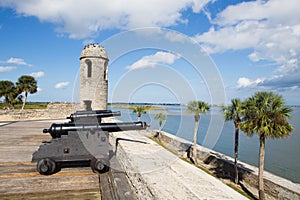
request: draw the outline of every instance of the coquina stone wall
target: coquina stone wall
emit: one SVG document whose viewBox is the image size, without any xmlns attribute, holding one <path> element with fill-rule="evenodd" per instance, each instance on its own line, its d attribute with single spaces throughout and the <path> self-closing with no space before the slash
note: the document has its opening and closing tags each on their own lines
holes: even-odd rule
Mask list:
<svg viewBox="0 0 300 200">
<path fill-rule="evenodd" d="M 198 163 L 213 173 L 219 178 L 226 179 L 234 180 L 234 160 L 233 158 L 198 145 L 197 150 Z M 264 176 L 265 191 L 267 199 L 287 199 L 300 200 L 300 185 L 292 182 L 288 180 L 265 171 Z M 193 151 L 192 143 L 188 141 L 173 135 L 165 132 L 161 132 L 158 138 L 160 142 L 170 150 L 179 156 L 185 158 L 189 157 L 189 153 L 192 153 Z M 247 190 L 257 198 L 258 198 L 258 168 L 239 161 L 239 179 L 243 189 Z M 152 131 L 150 135 L 157 135 L 157 131 Z"/>
<path fill-rule="evenodd" d="M 77 109 L 78 111 L 80 107 L 79 103 L 59 102 L 52 102 L 50 103 L 49 103 L 46 109 L 28 109 L 21 111 L 23 110 L 0 110 L 0 121 L 25 120 L 48 119 L 64 119 L 72 113 L 74 113 Z"/>
</svg>

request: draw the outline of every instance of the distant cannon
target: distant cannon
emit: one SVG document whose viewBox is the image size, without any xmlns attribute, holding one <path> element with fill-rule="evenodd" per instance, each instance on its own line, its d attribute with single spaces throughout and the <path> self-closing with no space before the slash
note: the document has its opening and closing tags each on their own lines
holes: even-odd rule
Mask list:
<svg viewBox="0 0 300 200">
<path fill-rule="evenodd" d="M 67 119 L 70 119 L 70 123 L 93 123 L 98 122 L 96 123 L 101 123 L 101 119 L 104 118 L 117 116 L 121 116 L 121 113 L 118 111 L 114 112 L 110 110 L 94 110 L 90 111 L 78 111 L 70 115 Z"/>
<path fill-rule="evenodd" d="M 59 171 L 62 167 L 79 166 L 90 166 L 94 172 L 100 173 L 105 172 L 109 169 L 110 156 L 109 137 L 109 132 L 114 132 L 132 130 L 142 130 L 146 129 L 147 125 L 145 122 L 134 122 L 104 123 L 100 123 L 103 117 L 120 116 L 120 112 L 113 112 L 109 110 L 98 110 L 96 111 L 78 111 L 70 115 L 68 123 L 58 124 L 53 123 L 48 129 L 44 129 L 42 133 L 48 133 L 51 135 L 52 139 L 41 144 L 38 150 L 33 153 L 32 158 L 32 162 L 37 162 L 37 170 L 40 174 L 49 175 Z"/>
</svg>

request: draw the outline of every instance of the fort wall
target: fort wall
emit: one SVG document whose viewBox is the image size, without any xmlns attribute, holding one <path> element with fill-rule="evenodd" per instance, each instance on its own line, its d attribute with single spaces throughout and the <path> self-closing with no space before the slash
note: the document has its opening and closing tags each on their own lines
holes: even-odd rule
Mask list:
<svg viewBox="0 0 300 200">
<path fill-rule="evenodd" d="M 197 153 L 198 161 L 199 165 L 207 169 L 219 178 L 224 179 L 230 180 L 234 180 L 234 159 L 230 157 L 199 145 L 197 145 Z M 300 185 L 283 178 L 275 175 L 264 170 L 264 176 L 265 192 L 269 200 L 270 199 L 300 199 Z M 190 153 L 194 152 L 193 151 L 192 143 L 186 140 L 173 135 L 162 131 L 159 135 L 158 138 L 162 145 L 177 155 L 182 158 L 188 158 Z M 258 168 L 242 162 L 238 161 L 239 176 L 240 182 L 244 190 L 247 190 L 251 193 L 258 199 Z M 157 131 L 151 131 L 151 136 L 157 135 Z"/>
</svg>

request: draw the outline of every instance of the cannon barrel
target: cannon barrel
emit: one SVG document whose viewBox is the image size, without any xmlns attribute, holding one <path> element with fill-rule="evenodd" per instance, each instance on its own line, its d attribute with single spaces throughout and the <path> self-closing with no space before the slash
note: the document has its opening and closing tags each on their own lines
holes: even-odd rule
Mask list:
<svg viewBox="0 0 300 200">
<path fill-rule="evenodd" d="M 110 123 L 90 124 L 76 124 L 72 123 L 58 124 L 53 123 L 49 129 L 45 129 L 44 128 L 43 133 L 50 133 L 53 139 L 54 138 L 60 138 L 62 134 L 63 135 L 68 135 L 69 130 L 70 131 L 78 131 L 80 134 L 80 131 L 87 131 L 92 130 L 97 131 L 97 130 L 101 131 L 114 132 L 130 130 L 142 130 L 147 128 L 147 124 L 144 122 L 125 122 L 123 123 Z"/>
<path fill-rule="evenodd" d="M 86 110 L 82 110 L 80 111 L 76 111 L 76 113 L 83 114 L 96 113 L 96 114 L 103 113 L 110 113 L 113 111 L 109 110 L 92 110 L 88 111 Z"/>
<path fill-rule="evenodd" d="M 114 112 L 110 110 L 96 110 L 94 111 L 77 111 L 77 112 L 70 115 L 70 116 L 66 118 L 69 119 L 72 121 L 74 121 L 74 119 L 91 118 L 101 118 L 117 116 L 121 116 L 121 112 L 119 111 L 114 111 Z"/>
</svg>

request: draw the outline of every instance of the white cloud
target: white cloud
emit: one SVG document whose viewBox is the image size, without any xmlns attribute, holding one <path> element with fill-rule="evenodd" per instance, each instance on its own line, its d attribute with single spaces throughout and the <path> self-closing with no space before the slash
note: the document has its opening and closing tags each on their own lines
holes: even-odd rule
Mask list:
<svg viewBox="0 0 300 200">
<path fill-rule="evenodd" d="M 291 60 L 288 64 L 290 65 L 288 66 L 282 66 L 278 69 L 279 75 L 274 75 L 270 77 L 266 78 L 258 78 L 254 80 L 249 79 L 244 77 L 240 78 L 237 82 L 237 88 L 249 88 L 264 89 L 268 89 L 280 91 L 289 91 L 287 90 L 293 91 L 296 89 L 300 88 L 300 68 L 295 64 L 296 60 Z"/>
<path fill-rule="evenodd" d="M 286 23 L 293 24 L 298 24 L 300 19 L 299 11 L 300 3 L 298 0 L 289 0 L 289 4 L 284 0 L 271 0 L 267 1 L 261 1 L 243 2 L 234 6 L 228 6 L 223 12 L 219 13 L 215 22 L 220 25 L 232 25 L 237 24 L 241 21 L 258 20 L 264 20 L 271 21 L 272 23 L 281 24 L 279 23 L 286 24 Z"/>
<path fill-rule="evenodd" d="M 280 66 L 275 72 L 276 74 L 270 77 L 258 78 L 254 80 L 249 79 L 244 77 L 240 78 L 237 82 L 237 88 L 249 88 L 266 89 L 277 90 L 278 92 L 287 91 L 293 91 L 299 88 L 300 88 L 300 69 L 298 61 L 298 59 L 292 59 L 287 61 L 284 65 Z"/>
<path fill-rule="evenodd" d="M 70 83 L 71 82 L 60 82 L 56 84 L 55 87 L 57 89 L 59 89 L 67 87 Z"/>
<path fill-rule="evenodd" d="M 10 64 L 25 65 L 30 66 L 32 65 L 27 63 L 23 60 L 25 59 L 20 58 L 16 58 L 13 57 L 9 58 L 6 62 Z"/>
<path fill-rule="evenodd" d="M 295 79 L 300 77 L 300 65 L 298 61 L 300 58 L 300 14 L 299 10 L 300 4 L 300 0 L 290 0 L 288 3 L 283 0 L 270 0 L 268 1 L 259 1 L 243 2 L 235 5 L 229 6 L 221 12 L 212 20 L 213 24 L 209 31 L 199 34 L 194 37 L 203 47 L 209 53 L 215 53 L 224 52 L 230 50 L 253 50 L 247 57 L 254 62 L 265 61 L 269 62 L 278 67 L 273 73 L 272 76 L 263 78 L 264 80 L 256 86 L 266 86 L 271 87 L 271 83 L 275 87 L 291 87 L 295 86 L 287 83 L 299 85 Z M 255 80 L 251 80 L 241 79 L 238 86 L 244 86 L 248 84 L 255 83 Z"/>
<path fill-rule="evenodd" d="M 288 75 L 284 74 L 279 75 L 275 75 L 271 77 L 266 79 L 257 86 L 260 86 L 267 87 L 273 89 L 279 89 L 281 90 L 285 88 L 289 89 L 297 87 L 297 88 L 300 87 L 300 71 L 299 69 L 294 73 L 292 73 Z"/>
<path fill-rule="evenodd" d="M 260 60 L 258 55 L 256 55 L 258 54 L 254 52 L 250 54 L 249 53 L 248 58 L 254 62 L 258 62 Z"/>
<path fill-rule="evenodd" d="M 238 86 L 236 87 L 241 88 L 245 88 L 254 87 L 258 85 L 258 84 L 263 82 L 263 79 L 259 78 L 255 80 L 252 80 L 248 78 L 242 77 L 238 79 L 237 84 Z"/>
<path fill-rule="evenodd" d="M 291 55 L 291 51 L 295 54 L 299 55 L 300 44 L 299 40 L 300 36 L 300 12 L 297 11 L 300 6 L 300 1 L 296 0 L 292 0 L 287 3 L 283 0 L 271 0 L 266 2 L 265 1 L 245 2 L 232 6 L 228 6 L 226 9 L 219 13 L 215 19 L 213 19 L 214 24 L 208 32 L 201 34 L 195 36 L 195 39 L 199 42 L 211 53 L 223 52 L 227 50 L 236 50 L 253 48 L 255 53 L 255 61 L 259 59 L 274 60 L 278 62 L 284 62 Z"/>
<path fill-rule="evenodd" d="M 294 58 L 289 60 L 283 65 L 281 66 L 276 70 L 280 73 L 288 74 L 293 73 L 300 73 L 300 70 L 298 60 L 297 58 Z"/>
<path fill-rule="evenodd" d="M 209 53 L 214 53 L 223 52 L 229 50 L 237 50 L 251 48 L 255 47 L 259 43 L 261 31 L 257 27 L 262 25 L 257 22 L 242 22 L 238 25 L 225 27 L 218 29 L 211 27 L 209 31 L 200 35 L 197 35 L 193 38 L 200 43 L 205 50 Z"/>
<path fill-rule="evenodd" d="M 16 69 L 16 67 L 10 66 L 0 66 L 0 74 L 2 72 L 6 72 L 11 71 Z"/>
<path fill-rule="evenodd" d="M 163 31 L 165 32 L 161 32 L 165 34 L 166 39 L 170 40 L 168 41 L 179 42 L 185 42 L 187 40 L 187 36 L 184 35 L 180 33 L 172 31 Z"/>
<path fill-rule="evenodd" d="M 300 69 L 298 61 L 298 59 L 294 58 L 285 62 L 282 66 L 278 67 L 275 71 L 276 74 L 271 76 L 271 77 L 261 79 L 261 81 L 255 86 L 259 87 L 263 87 L 280 91 L 285 91 L 290 90 L 292 91 L 296 89 L 294 88 L 300 88 Z"/>
<path fill-rule="evenodd" d="M 212 3 L 213 3 L 217 0 L 193 0 L 192 6 L 192 10 L 196 13 L 200 12 L 207 4 L 211 2 Z"/>
<path fill-rule="evenodd" d="M 40 71 L 38 72 L 34 72 L 30 74 L 32 76 L 36 78 L 39 78 L 44 76 L 46 74 L 44 72 Z"/>
<path fill-rule="evenodd" d="M 66 33 L 72 38 L 85 38 L 89 36 L 93 36 L 100 31 L 114 28 L 121 29 L 129 29 L 141 27 L 166 27 L 186 22 L 188 21 L 182 17 L 182 12 L 191 7 L 194 12 L 200 12 L 203 7 L 210 2 L 214 2 L 216 0 L 184 0 L 180 1 L 168 0 L 161 1 L 161 0 L 144 1 L 138 0 L 129 0 L 125 1 L 121 0 L 115 0 L 108 3 L 106 0 L 77 0 L 75 4 L 74 1 L 70 0 L 60 1 L 62 0 L 45 0 L 41 1 L 35 0 L 1 0 L 0 5 L 15 9 L 17 13 L 27 16 L 35 16 L 41 21 L 51 22 L 58 26 L 56 30 L 60 33 Z"/>
<path fill-rule="evenodd" d="M 143 57 L 139 60 L 131 65 L 126 67 L 127 69 L 131 70 L 142 69 L 140 68 L 155 67 L 158 63 L 165 64 L 173 64 L 175 60 L 179 58 L 179 56 L 171 53 L 159 51 L 152 55 L 145 56 Z"/>
</svg>

